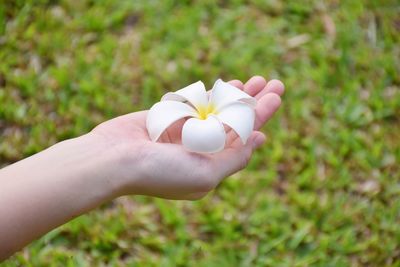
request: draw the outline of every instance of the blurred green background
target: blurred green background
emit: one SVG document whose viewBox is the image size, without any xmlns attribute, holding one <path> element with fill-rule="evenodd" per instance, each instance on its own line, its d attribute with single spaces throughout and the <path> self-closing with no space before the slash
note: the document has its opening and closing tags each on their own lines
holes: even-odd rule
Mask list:
<svg viewBox="0 0 400 267">
<path fill-rule="evenodd" d="M 166 91 L 175 90 L 200 79 L 210 87 L 216 78 L 245 80 L 256 74 L 283 80 L 287 88 L 281 109 L 265 128 L 269 141 L 254 157 L 246 170 L 224 181 L 215 191 L 201 201 L 169 201 L 144 197 L 126 197 L 118 199 L 51 232 L 5 262 L 3 266 L 400 266 L 400 4 L 396 1 L 316 1 L 241 0 L 229 1 L 81 1 L 65 0 L 11 1 L 1 0 L 0 8 L 0 166 L 7 165 L 39 151 L 61 140 L 88 132 L 100 122 L 119 115 L 151 107 Z"/>
</svg>

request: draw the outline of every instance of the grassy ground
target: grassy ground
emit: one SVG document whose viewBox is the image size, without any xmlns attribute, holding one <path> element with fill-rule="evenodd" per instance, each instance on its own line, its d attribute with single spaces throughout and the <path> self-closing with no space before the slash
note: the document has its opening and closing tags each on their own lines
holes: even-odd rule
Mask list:
<svg viewBox="0 0 400 267">
<path fill-rule="evenodd" d="M 210 86 L 217 77 L 246 79 L 255 74 L 282 79 L 288 87 L 282 108 L 264 129 L 270 138 L 268 144 L 256 154 L 247 170 L 224 181 L 218 189 L 203 200 L 195 202 L 176 202 L 144 197 L 120 198 L 51 232 L 5 262 L 4 266 L 311 266 L 400 266 L 400 31 L 399 6 L 397 1 L 279 1 L 275 0 L 221 1 L 32 1 L 0 1 L 0 165 L 6 165 L 39 151 L 58 141 L 85 133 L 98 123 L 118 115 L 149 107 L 164 93 L 200 79 Z"/>
</svg>

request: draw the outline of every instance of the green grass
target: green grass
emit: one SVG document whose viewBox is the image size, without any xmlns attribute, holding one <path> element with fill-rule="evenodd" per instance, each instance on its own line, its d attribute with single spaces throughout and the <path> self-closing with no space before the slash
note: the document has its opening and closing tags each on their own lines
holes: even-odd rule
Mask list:
<svg viewBox="0 0 400 267">
<path fill-rule="evenodd" d="M 265 128 L 269 141 L 254 157 L 246 170 L 226 180 L 204 200 L 194 202 L 170 201 L 144 197 L 127 197 L 118 199 L 51 232 L 5 262 L 4 266 L 207 266 L 400 266 L 400 31 L 399 6 L 397 1 L 316 1 L 239 0 L 233 1 L 21 1 L 0 1 L 0 166 L 9 164 L 41 150 L 58 141 L 85 133 L 98 123 L 118 115 L 150 107 L 162 94 L 201 79 L 210 86 L 216 78 L 245 80 L 256 74 L 283 80 L 287 89 L 281 109 Z"/>
</svg>

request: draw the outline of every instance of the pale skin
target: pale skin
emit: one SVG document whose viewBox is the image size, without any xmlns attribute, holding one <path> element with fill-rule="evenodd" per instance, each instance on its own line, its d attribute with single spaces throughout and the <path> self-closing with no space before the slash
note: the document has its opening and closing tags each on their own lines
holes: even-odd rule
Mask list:
<svg viewBox="0 0 400 267">
<path fill-rule="evenodd" d="M 123 195 L 145 195 L 170 199 L 193 200 L 200 199 L 213 189 L 226 177 L 246 167 L 254 150 L 262 145 L 266 139 L 264 134 L 258 131 L 276 111 L 281 103 L 280 97 L 284 91 L 283 83 L 275 79 L 268 82 L 262 77 L 254 76 L 244 84 L 238 80 L 232 80 L 231 84 L 243 90 L 257 99 L 255 129 L 247 142 L 244 146 L 233 132 L 228 130 L 226 149 L 216 154 L 200 154 L 188 152 L 181 146 L 179 136 L 183 121 L 176 123 L 162 135 L 160 142 L 154 143 L 149 140 L 145 124 L 147 111 L 137 112 L 118 117 L 100 124 L 88 134 L 58 143 L 43 151 L 0 170 L 0 261 L 5 259 L 28 244 L 46 233 L 78 216 L 91 210 L 106 202 Z"/>
</svg>

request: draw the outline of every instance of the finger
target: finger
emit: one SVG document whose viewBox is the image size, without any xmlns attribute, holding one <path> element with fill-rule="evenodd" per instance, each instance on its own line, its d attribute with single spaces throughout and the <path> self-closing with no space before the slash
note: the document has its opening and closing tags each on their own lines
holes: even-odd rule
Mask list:
<svg viewBox="0 0 400 267">
<path fill-rule="evenodd" d="M 257 105 L 255 110 L 256 114 L 255 125 L 255 130 L 259 129 L 271 118 L 273 114 L 277 111 L 281 104 L 281 100 L 280 96 L 274 93 L 269 93 L 265 95 L 259 100 L 258 99 Z"/>
<path fill-rule="evenodd" d="M 244 86 L 244 91 L 251 96 L 255 96 L 265 87 L 267 83 L 265 79 L 261 76 L 254 76 L 248 80 Z"/>
<path fill-rule="evenodd" d="M 262 98 L 265 95 L 269 93 L 274 93 L 280 96 L 284 94 L 285 88 L 284 84 L 279 80 L 275 79 L 271 80 L 265 85 L 265 86 L 255 97 L 257 100 Z"/>
<path fill-rule="evenodd" d="M 248 163 L 254 150 L 261 146 L 264 142 L 266 138 L 264 134 L 255 130 L 250 137 L 245 145 L 242 144 L 239 138 L 229 147 L 219 153 L 213 155 L 213 160 L 215 168 L 215 172 L 220 182 L 224 178 L 233 174 L 247 166 Z"/>
<path fill-rule="evenodd" d="M 244 89 L 244 87 L 243 83 L 239 80 L 232 80 L 228 82 L 230 84 L 242 90 Z"/>
</svg>

